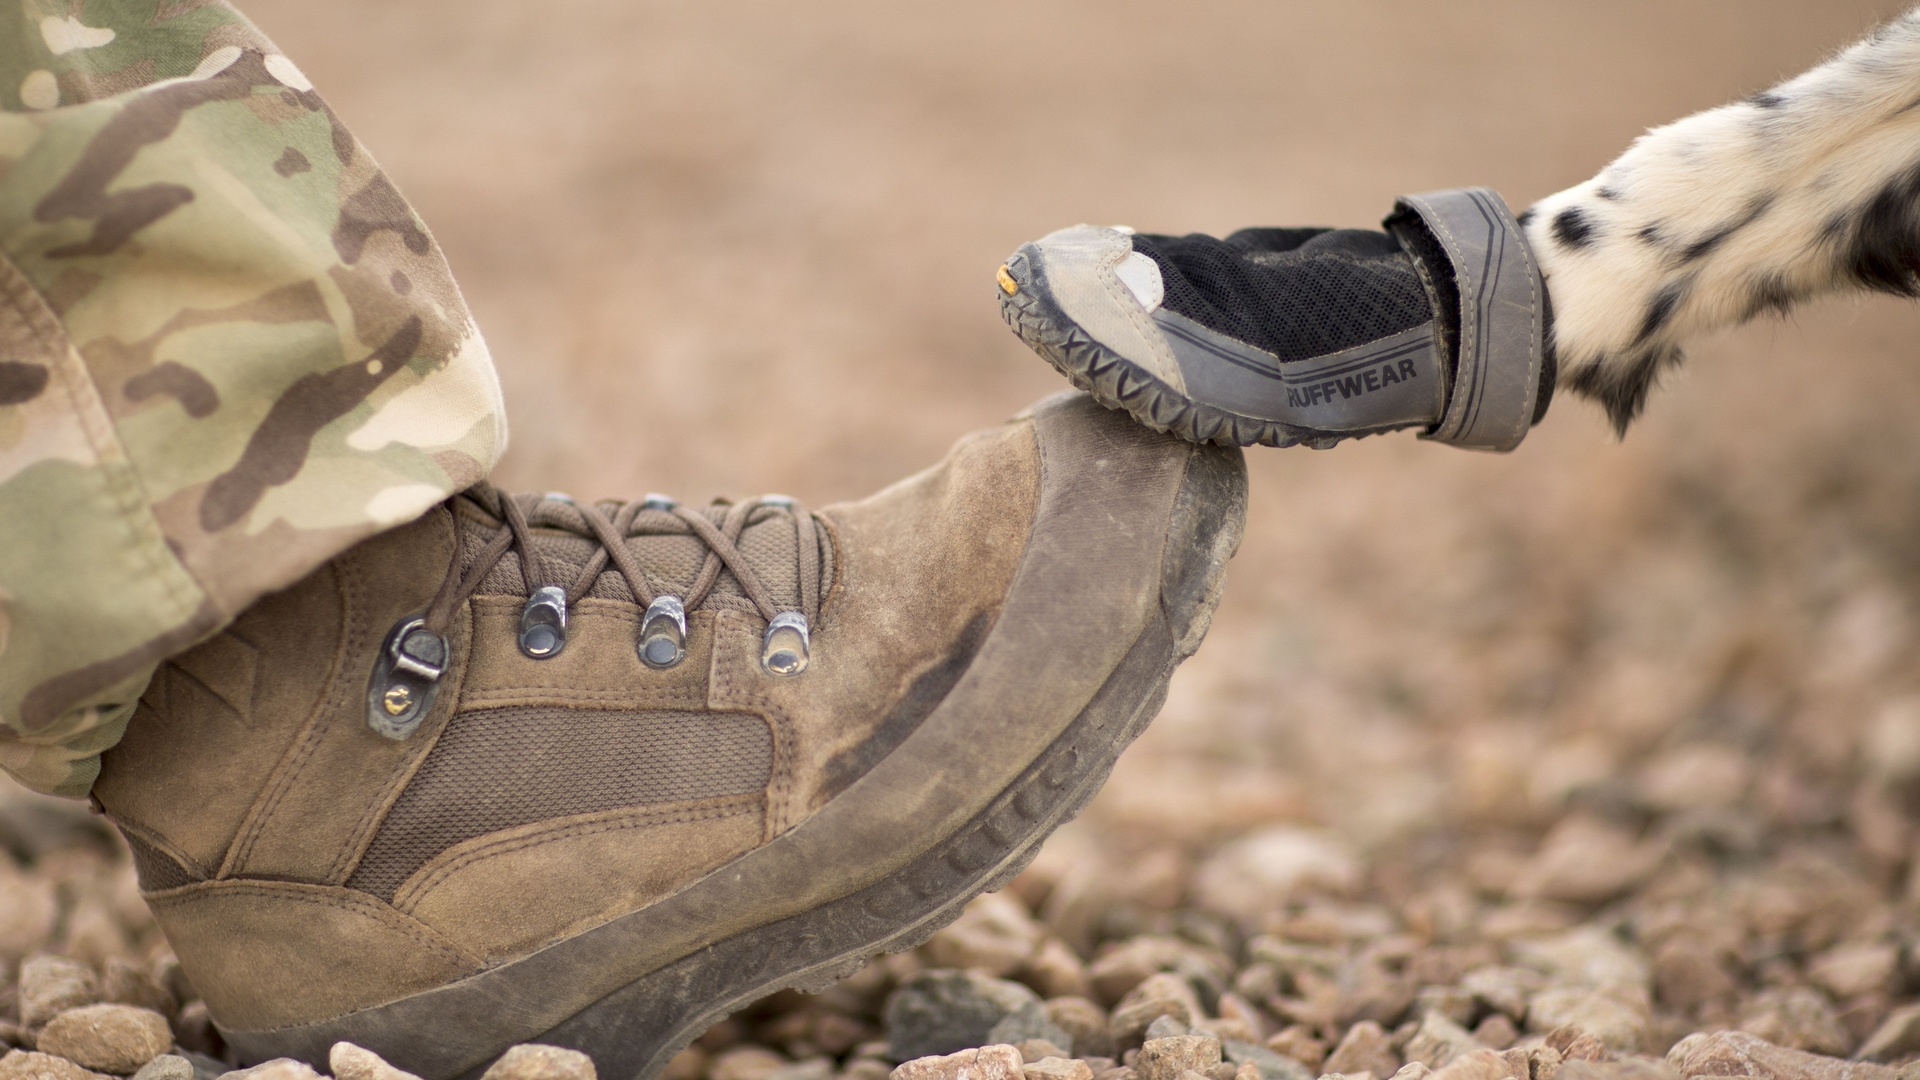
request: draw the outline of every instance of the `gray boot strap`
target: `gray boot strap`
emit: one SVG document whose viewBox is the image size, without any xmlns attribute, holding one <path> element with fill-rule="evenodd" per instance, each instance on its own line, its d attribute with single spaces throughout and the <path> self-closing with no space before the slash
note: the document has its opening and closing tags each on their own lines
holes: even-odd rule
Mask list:
<svg viewBox="0 0 1920 1080">
<path fill-rule="evenodd" d="M 1415 212 L 1443 247 L 1452 263 L 1460 298 L 1460 340 L 1447 407 L 1439 422 L 1421 437 L 1469 448 L 1508 451 L 1521 443 L 1535 415 L 1544 374 L 1545 284 L 1518 224 L 1501 198 L 1486 187 L 1440 191 L 1402 197 L 1397 205 Z"/>
</svg>

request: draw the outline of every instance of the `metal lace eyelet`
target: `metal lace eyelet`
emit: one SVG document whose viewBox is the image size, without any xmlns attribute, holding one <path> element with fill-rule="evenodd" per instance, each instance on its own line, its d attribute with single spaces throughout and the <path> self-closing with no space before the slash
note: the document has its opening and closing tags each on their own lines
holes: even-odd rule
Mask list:
<svg viewBox="0 0 1920 1080">
<path fill-rule="evenodd" d="M 795 499 L 789 496 L 777 494 L 768 494 L 760 497 L 758 501 L 762 505 L 792 511 L 797 504 Z"/>
<path fill-rule="evenodd" d="M 797 611 L 779 613 L 768 625 L 763 640 L 761 663 L 766 673 L 778 677 L 794 677 L 805 671 L 810 659 L 810 629 L 805 615 Z"/>
<path fill-rule="evenodd" d="M 414 733 L 431 708 L 451 655 L 447 638 L 426 628 L 422 617 L 411 617 L 400 620 L 389 632 L 378 655 L 367 692 L 367 723 L 371 729 L 389 739 L 402 740 Z"/>
<path fill-rule="evenodd" d="M 557 586 L 544 586 L 534 591 L 528 599 L 522 613 L 518 638 L 519 648 L 525 656 L 536 660 L 549 658 L 559 654 L 567 643 L 567 612 L 565 591 Z"/>
<path fill-rule="evenodd" d="M 647 667 L 657 670 L 672 668 L 685 659 L 687 628 L 685 609 L 681 598 L 670 595 L 663 595 L 656 598 L 649 606 L 643 618 L 640 637 L 637 648 L 640 659 Z"/>
<path fill-rule="evenodd" d="M 657 493 L 648 493 L 644 498 L 641 506 L 641 510 L 649 510 L 670 512 L 678 505 L 678 501 L 669 496 Z"/>
</svg>

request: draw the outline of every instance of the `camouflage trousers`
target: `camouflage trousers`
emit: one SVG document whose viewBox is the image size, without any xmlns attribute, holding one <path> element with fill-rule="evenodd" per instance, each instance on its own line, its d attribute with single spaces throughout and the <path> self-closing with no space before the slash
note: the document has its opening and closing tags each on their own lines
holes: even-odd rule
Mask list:
<svg viewBox="0 0 1920 1080">
<path fill-rule="evenodd" d="M 0 17 L 0 729 L 0 768 L 39 791 L 84 796 L 159 661 L 212 634 L 260 596 L 290 584 L 357 541 L 409 519 L 487 474 L 506 438 L 493 366 L 436 243 L 405 201 L 287 57 L 222 0 L 16 0 Z"/>
</svg>

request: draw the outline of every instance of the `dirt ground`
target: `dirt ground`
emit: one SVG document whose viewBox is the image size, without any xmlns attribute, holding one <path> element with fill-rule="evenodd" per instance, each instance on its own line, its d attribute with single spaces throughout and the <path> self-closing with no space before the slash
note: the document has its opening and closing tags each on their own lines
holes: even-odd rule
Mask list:
<svg viewBox="0 0 1920 1080">
<path fill-rule="evenodd" d="M 257 0 L 247 7 L 368 144 L 435 230 L 493 347 L 511 414 L 505 486 L 601 495 L 787 492 L 815 505 L 863 494 L 935 459 L 954 436 L 1009 415 L 1059 383 L 998 321 L 992 271 L 1022 241 L 1082 219 L 1162 231 L 1376 222 L 1399 192 L 1487 183 L 1517 207 L 1589 176 L 1644 129 L 1751 92 L 1808 66 L 1905 5 L 1834 0 L 1409 3 L 1089 0 L 904 5 L 874 0 L 781 2 Z M 1478 456 L 1396 435 L 1321 451 L 1252 451 L 1250 519 L 1211 638 L 1177 678 L 1167 709 L 1084 817 L 1052 842 L 1020 894 L 1081 952 L 1167 922 L 1188 905 L 1231 907 L 1236 838 L 1307 835 L 1348 864 L 1317 892 L 1338 911 L 1383 913 L 1385 930 L 1477 941 L 1601 925 L 1655 961 L 1665 947 L 1653 927 L 1731 920 L 1731 939 L 1710 949 L 1733 988 L 1690 1004 L 1657 986 L 1646 1052 L 1698 1027 L 1746 1026 L 1790 1046 L 1780 1002 L 1805 989 L 1843 1032 L 1796 1043 L 1843 1057 L 1918 989 L 1910 946 L 1920 935 L 1920 671 L 1910 660 L 1920 629 L 1920 310 L 1878 299 L 1830 303 L 1702 343 L 1622 443 L 1586 403 L 1565 397 L 1516 454 Z M 1819 974 L 1836 948 L 1892 950 L 1892 973 L 1863 985 Z M 1257 1000 L 1274 1030 L 1297 1020 L 1331 1043 L 1353 1020 Z M 1071 927 L 1066 889 L 1103 897 Z M 1789 916 L 1750 898 L 1778 884 Z"/>
</svg>

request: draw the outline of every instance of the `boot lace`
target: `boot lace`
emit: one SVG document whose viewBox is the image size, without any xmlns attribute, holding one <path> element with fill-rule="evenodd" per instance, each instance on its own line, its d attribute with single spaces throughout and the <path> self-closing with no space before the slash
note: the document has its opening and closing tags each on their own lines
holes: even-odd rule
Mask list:
<svg viewBox="0 0 1920 1080">
<path fill-rule="evenodd" d="M 369 688 L 369 725 L 394 739 L 409 736 L 426 714 L 449 656 L 447 632 L 455 615 L 510 550 L 516 554 L 527 601 L 520 622 L 519 647 L 531 659 L 557 656 L 566 645 L 568 612 L 611 566 L 644 613 L 636 647 L 641 661 L 653 669 L 671 668 L 685 659 L 686 614 L 708 599 L 724 571 L 766 622 L 760 662 L 769 675 L 785 678 L 802 674 L 810 662 L 810 629 L 818 619 L 821 596 L 820 526 L 813 514 L 786 496 L 768 495 L 728 505 L 719 522 L 659 494 L 627 502 L 582 503 L 562 494 L 510 496 L 485 481 L 461 494 L 505 525 L 463 569 L 465 547 L 460 514 L 455 513 L 456 551 L 435 597 L 423 615 L 403 620 L 389 632 Z M 783 611 L 738 544 L 747 527 L 784 512 L 794 525 L 799 608 Z M 706 548 L 701 567 L 684 595 L 657 586 L 636 560 L 627 540 L 659 536 L 693 536 Z M 567 581 L 561 567 L 541 556 L 531 539 L 535 528 L 559 530 L 593 541 L 597 545 L 585 565 Z"/>
</svg>

